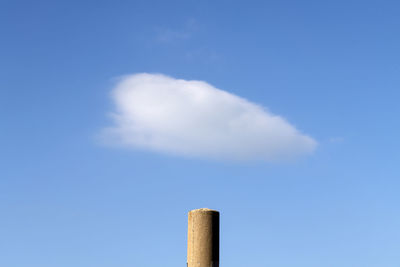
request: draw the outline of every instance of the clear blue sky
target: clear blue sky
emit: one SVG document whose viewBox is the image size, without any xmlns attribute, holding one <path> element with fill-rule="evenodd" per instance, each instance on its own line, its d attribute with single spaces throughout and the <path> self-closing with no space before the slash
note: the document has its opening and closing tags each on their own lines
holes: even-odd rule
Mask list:
<svg viewBox="0 0 400 267">
<path fill-rule="evenodd" d="M 0 267 L 167 267 L 186 266 L 187 211 L 204 207 L 221 210 L 221 266 L 308 267 L 400 267 L 400 151 L 399 101 L 400 97 L 400 5 L 398 1 L 193 1 L 21 1 L 1 0 L 0 8 Z M 201 80 L 266 107 L 287 119 L 299 129 L 313 137 L 319 145 L 311 156 L 287 163 L 241 163 L 188 158 L 132 149 L 120 149 L 102 144 L 97 137 L 100 130 L 112 124 L 108 115 L 113 108 L 110 92 L 118 76 L 140 72 L 159 73 L 187 80 Z"/>
</svg>

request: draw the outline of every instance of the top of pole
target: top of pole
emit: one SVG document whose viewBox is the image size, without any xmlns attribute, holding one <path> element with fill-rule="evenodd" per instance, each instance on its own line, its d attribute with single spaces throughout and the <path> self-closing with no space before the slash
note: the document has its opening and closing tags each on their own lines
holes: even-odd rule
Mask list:
<svg viewBox="0 0 400 267">
<path fill-rule="evenodd" d="M 201 209 L 196 209 L 189 211 L 189 213 L 198 212 L 212 212 L 219 213 L 219 211 L 206 208 L 199 208 Z"/>
</svg>

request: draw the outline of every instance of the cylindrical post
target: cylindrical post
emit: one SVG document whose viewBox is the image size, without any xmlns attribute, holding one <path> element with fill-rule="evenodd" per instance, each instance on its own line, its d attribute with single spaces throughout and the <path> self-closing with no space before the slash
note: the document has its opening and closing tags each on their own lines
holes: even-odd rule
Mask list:
<svg viewBox="0 0 400 267">
<path fill-rule="evenodd" d="M 219 267 L 219 211 L 204 209 L 191 210 L 188 215 L 188 236 L 187 259 L 187 267 Z"/>
</svg>

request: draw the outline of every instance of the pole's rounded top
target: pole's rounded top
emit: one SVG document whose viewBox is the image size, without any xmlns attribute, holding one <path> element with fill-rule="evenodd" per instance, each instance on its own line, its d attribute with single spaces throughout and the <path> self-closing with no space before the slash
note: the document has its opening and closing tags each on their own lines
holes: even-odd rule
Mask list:
<svg viewBox="0 0 400 267">
<path fill-rule="evenodd" d="M 219 211 L 206 208 L 202 208 L 198 209 L 192 210 L 188 213 L 200 212 L 209 213 L 219 213 Z"/>
</svg>

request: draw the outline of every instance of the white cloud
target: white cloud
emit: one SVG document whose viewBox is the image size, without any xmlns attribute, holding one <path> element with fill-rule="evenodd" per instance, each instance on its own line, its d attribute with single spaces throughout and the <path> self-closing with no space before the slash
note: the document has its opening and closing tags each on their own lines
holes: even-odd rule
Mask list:
<svg viewBox="0 0 400 267">
<path fill-rule="evenodd" d="M 103 137 L 109 142 L 127 147 L 150 150 L 183 156 L 230 160 L 259 160 L 272 161 L 286 159 L 312 153 L 317 144 L 312 138 L 302 134 L 294 127 L 281 117 L 271 113 L 264 108 L 245 99 L 216 88 L 203 81 L 190 81 L 174 78 L 159 74 L 151 74 L 143 73 L 123 77 L 113 90 L 112 95 L 116 109 L 112 116 L 115 126 L 104 129 Z"/>
</svg>

